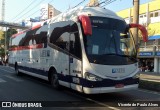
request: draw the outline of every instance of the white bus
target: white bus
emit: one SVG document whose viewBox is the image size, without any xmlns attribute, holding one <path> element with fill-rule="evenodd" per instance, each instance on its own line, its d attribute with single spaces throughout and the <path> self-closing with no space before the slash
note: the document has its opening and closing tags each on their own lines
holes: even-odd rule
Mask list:
<svg viewBox="0 0 160 110">
<path fill-rule="evenodd" d="M 64 86 L 86 94 L 97 94 L 102 93 L 115 92 L 127 90 L 134 89 L 138 88 L 139 79 L 138 74 L 138 63 L 136 59 L 137 54 L 137 50 L 135 46 L 132 34 L 129 30 L 136 27 L 139 28 L 142 33 L 144 40 L 146 41 L 147 32 L 143 26 L 136 24 L 127 24 L 123 19 L 118 16 L 113 12 L 109 10 L 96 7 L 84 7 L 70 10 L 66 13 L 63 13 L 51 19 L 46 23 L 37 26 L 12 36 L 10 41 L 9 58 L 9 62 L 10 66 L 14 67 L 17 74 L 23 73 L 27 74 L 50 81 L 52 86 L 55 88 L 59 88 L 59 86 Z"/>
</svg>

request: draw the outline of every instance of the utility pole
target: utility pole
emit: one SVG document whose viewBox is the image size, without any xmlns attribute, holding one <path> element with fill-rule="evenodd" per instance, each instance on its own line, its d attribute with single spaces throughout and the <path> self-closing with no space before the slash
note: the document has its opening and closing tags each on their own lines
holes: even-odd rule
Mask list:
<svg viewBox="0 0 160 110">
<path fill-rule="evenodd" d="M 1 18 L 3 22 L 5 18 L 5 0 L 2 0 L 2 9 L 1 16 L 3 18 Z"/>
<path fill-rule="evenodd" d="M 7 38 L 7 28 L 6 26 L 5 37 L 5 44 L 4 48 L 5 54 L 4 58 L 6 62 L 6 60 L 8 55 L 7 54 L 7 40 L 6 42 Z"/>
<path fill-rule="evenodd" d="M 3 23 L 5 16 L 5 0 L 2 0 L 1 3 L 1 8 L 2 6 L 1 13 L 0 17 L 1 16 L 0 20 L 1 19 Z M 2 49 L 1 45 L 2 46 L 1 42 L 2 43 L 0 38 L 0 47 L 1 51 Z M 3 32 L 4 28 L 1 27 L 0 28 Z M 1 53 L 2 55 L 2 50 Z M 1 58 L 1 54 L 0 56 Z"/>
<path fill-rule="evenodd" d="M 133 0 L 133 6 L 134 4 L 133 11 L 133 23 L 139 24 L 139 0 Z M 133 34 L 135 41 L 136 46 L 138 46 L 138 42 L 139 44 L 138 39 L 138 29 L 136 28 L 134 29 L 133 30 Z"/>
</svg>

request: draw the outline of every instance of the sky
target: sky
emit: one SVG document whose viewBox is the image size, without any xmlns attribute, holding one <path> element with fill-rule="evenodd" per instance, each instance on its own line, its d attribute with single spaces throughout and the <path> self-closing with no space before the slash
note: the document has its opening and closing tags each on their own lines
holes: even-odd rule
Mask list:
<svg viewBox="0 0 160 110">
<path fill-rule="evenodd" d="M 40 16 L 40 5 L 42 4 L 46 4 L 48 3 L 54 6 L 54 7 L 62 12 L 65 12 L 66 10 L 75 6 L 83 0 L 5 0 L 5 21 L 10 22 L 16 22 L 24 20 L 22 19 L 33 18 L 39 16 Z M 114 0 L 116 1 L 110 4 L 105 6 L 105 8 L 109 9 L 115 12 L 128 8 L 133 6 L 133 0 Z M 140 4 L 142 4 L 150 1 L 152 0 L 140 0 Z M 84 0 L 84 2 L 80 5 L 82 6 L 86 5 L 89 1 L 90 0 Z M 102 1 L 104 0 L 100 0 L 98 1 Z M 2 0 L 0 0 L 1 3 Z M 0 13 L 1 15 L 1 11 Z"/>
</svg>

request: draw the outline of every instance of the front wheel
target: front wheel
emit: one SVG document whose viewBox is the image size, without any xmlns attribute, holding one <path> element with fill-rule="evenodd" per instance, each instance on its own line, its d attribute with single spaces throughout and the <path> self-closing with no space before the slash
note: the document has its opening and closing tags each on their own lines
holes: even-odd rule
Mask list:
<svg viewBox="0 0 160 110">
<path fill-rule="evenodd" d="M 20 75 L 19 69 L 17 64 L 15 64 L 15 72 L 19 77 Z"/>
<path fill-rule="evenodd" d="M 60 89 L 59 81 L 57 72 L 56 71 L 52 71 L 51 74 L 50 82 L 51 82 L 52 87 L 56 89 Z"/>
</svg>

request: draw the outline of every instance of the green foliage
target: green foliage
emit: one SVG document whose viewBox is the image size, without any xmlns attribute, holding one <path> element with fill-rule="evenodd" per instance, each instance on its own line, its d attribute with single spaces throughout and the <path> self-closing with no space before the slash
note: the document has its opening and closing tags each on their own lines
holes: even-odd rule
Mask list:
<svg viewBox="0 0 160 110">
<path fill-rule="evenodd" d="M 0 31 L 0 40 L 5 38 L 4 37 L 3 35 L 4 33 L 1 29 Z"/>
<path fill-rule="evenodd" d="M 8 49 L 10 37 L 14 34 L 15 34 L 18 32 L 14 29 L 8 29 L 6 34 L 5 31 L 0 31 L 0 56 L 4 57 L 2 56 L 4 56 L 4 52 L 5 38 L 5 33 L 7 37 L 6 36 L 6 41 L 7 49 Z"/>
</svg>

